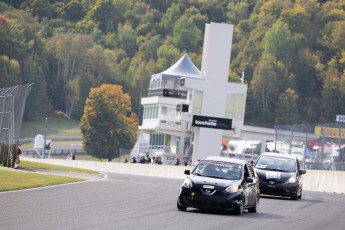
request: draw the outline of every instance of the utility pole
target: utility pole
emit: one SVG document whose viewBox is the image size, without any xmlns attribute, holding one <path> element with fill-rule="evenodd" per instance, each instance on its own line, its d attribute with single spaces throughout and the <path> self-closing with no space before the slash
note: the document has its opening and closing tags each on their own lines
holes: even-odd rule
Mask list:
<svg viewBox="0 0 345 230">
<path fill-rule="evenodd" d="M 43 153 L 42 158 L 46 157 L 45 156 L 46 142 L 47 128 L 48 118 L 45 118 L 45 129 L 44 140 Z"/>
</svg>

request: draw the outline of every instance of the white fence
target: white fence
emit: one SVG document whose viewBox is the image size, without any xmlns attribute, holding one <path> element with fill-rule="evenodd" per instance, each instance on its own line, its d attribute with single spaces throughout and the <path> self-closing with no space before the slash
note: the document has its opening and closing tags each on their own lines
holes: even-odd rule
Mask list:
<svg viewBox="0 0 345 230">
<path fill-rule="evenodd" d="M 183 179 L 187 176 L 184 174 L 184 170 L 193 168 L 193 166 L 156 165 L 152 164 L 139 164 L 111 162 L 104 162 L 90 161 L 76 160 L 54 159 L 43 159 L 37 158 L 21 157 L 23 160 L 39 162 L 80 168 L 93 170 L 103 172 L 120 173 L 124 174 L 139 175 L 170 178 Z M 334 193 L 345 194 L 345 171 L 335 171 L 313 170 L 307 170 L 307 173 L 303 177 L 303 189 L 313 191 Z"/>
</svg>

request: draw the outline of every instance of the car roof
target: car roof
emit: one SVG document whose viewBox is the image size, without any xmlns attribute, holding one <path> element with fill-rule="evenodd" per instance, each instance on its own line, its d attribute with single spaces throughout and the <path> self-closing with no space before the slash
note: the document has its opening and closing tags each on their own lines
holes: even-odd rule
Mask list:
<svg viewBox="0 0 345 230">
<path fill-rule="evenodd" d="M 206 157 L 201 160 L 205 160 L 216 161 L 222 162 L 226 162 L 233 163 L 237 164 L 244 165 L 247 161 L 244 160 L 231 158 L 227 157 L 213 156 L 208 156 L 210 157 Z"/>
<path fill-rule="evenodd" d="M 294 155 L 287 154 L 281 153 L 267 152 L 263 152 L 265 153 L 261 153 L 261 156 L 268 156 L 277 157 L 284 158 L 294 159 L 298 158 Z"/>
</svg>

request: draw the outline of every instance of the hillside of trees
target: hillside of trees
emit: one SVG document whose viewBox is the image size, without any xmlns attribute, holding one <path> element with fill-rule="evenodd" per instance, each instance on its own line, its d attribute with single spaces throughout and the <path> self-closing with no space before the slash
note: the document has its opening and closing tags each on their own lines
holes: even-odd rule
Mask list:
<svg viewBox="0 0 345 230">
<path fill-rule="evenodd" d="M 90 90 L 103 84 L 114 84 L 123 86 L 123 91 L 131 96 L 133 111 L 141 118 L 140 98 L 147 95 L 148 83 L 151 75 L 162 71 L 171 66 L 186 52 L 195 64 L 200 69 L 205 23 L 216 22 L 234 24 L 234 32 L 229 81 L 239 81 L 243 71 L 249 87 L 248 91 L 245 124 L 269 127 L 287 124 L 333 122 L 337 114 L 345 114 L 345 2 L 341 0 L 240 0 L 53 0 L 0 0 L 0 88 L 26 83 L 34 83 L 27 102 L 24 120 L 32 120 L 55 111 L 63 111 L 68 118 L 80 119 Z"/>
</svg>

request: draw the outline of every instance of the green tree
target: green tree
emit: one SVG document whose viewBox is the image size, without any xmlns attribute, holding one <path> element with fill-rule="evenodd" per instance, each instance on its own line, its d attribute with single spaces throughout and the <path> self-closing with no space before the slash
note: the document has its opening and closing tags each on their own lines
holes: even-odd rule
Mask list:
<svg viewBox="0 0 345 230">
<path fill-rule="evenodd" d="M 0 88 L 9 87 L 21 83 L 20 72 L 20 66 L 17 60 L 11 60 L 6 56 L 2 56 L 4 55 L 0 56 Z"/>
<path fill-rule="evenodd" d="M 54 105 L 55 109 L 65 112 L 70 119 L 73 112 L 73 102 L 70 100 L 75 97 L 70 95 L 76 93 L 69 91 L 74 88 L 68 87 L 69 82 L 79 76 L 81 76 L 84 69 L 90 70 L 88 74 L 93 75 L 92 68 L 97 65 L 98 57 L 94 57 L 93 61 L 97 63 L 93 65 L 85 60 L 91 56 L 88 51 L 95 46 L 96 46 L 90 35 L 76 34 L 59 34 L 49 39 L 46 45 L 47 52 L 49 56 L 49 74 L 47 78 L 50 87 L 49 89 Z"/>
<path fill-rule="evenodd" d="M 128 149 L 132 147 L 137 137 L 137 120 L 136 116 L 131 109 L 131 101 L 130 96 L 122 91 L 122 87 L 120 86 L 108 84 L 104 84 L 99 87 L 91 89 L 88 100 L 87 99 L 83 117 L 81 119 L 81 125 L 80 125 L 82 136 L 83 147 L 88 154 L 99 159 L 108 159 L 109 162 L 115 157 L 119 157 L 121 148 L 126 148 Z"/>
<path fill-rule="evenodd" d="M 28 96 L 24 116 L 25 120 L 34 120 L 44 115 L 51 110 L 51 105 L 48 99 L 46 89 L 47 89 L 47 85 L 45 77 L 45 73 L 47 65 L 46 61 L 41 57 L 34 54 L 30 56 L 27 56 L 23 64 L 22 73 L 23 82 L 28 83 L 34 83 L 30 92 Z"/>
<path fill-rule="evenodd" d="M 322 97 L 321 101 L 322 115 L 322 119 L 324 122 L 333 121 L 335 116 L 338 114 L 343 114 L 344 110 L 343 104 L 344 104 L 341 100 L 345 98 L 343 88 L 344 90 L 344 85 L 343 80 L 341 80 L 342 75 L 336 68 L 336 60 L 334 59 L 329 62 L 329 66 L 326 71 L 326 75 L 323 82 Z"/>
<path fill-rule="evenodd" d="M 80 1 L 76 0 L 72 0 L 63 6 L 63 12 L 61 16 L 66 20 L 69 21 L 76 22 L 82 19 L 85 15 L 85 10 L 83 6 Z"/>
<path fill-rule="evenodd" d="M 203 34 L 205 30 L 205 23 L 208 23 L 208 20 L 207 15 L 202 15 L 198 9 L 194 7 L 189 7 L 184 14 L 186 16 L 191 19 L 198 29 L 200 29 L 202 33 Z M 201 46 L 203 45 L 201 44 L 197 44 Z"/>
<path fill-rule="evenodd" d="M 228 21 L 229 21 L 234 24 L 238 24 L 241 20 L 246 19 L 247 19 L 250 12 L 250 3 L 246 1 L 240 1 L 238 2 L 229 2 L 227 6 L 228 11 L 227 14 Z"/>
<path fill-rule="evenodd" d="M 313 123 L 318 120 L 318 117 L 320 117 L 320 110 L 318 104 L 321 97 L 322 85 L 322 81 L 320 77 L 319 71 L 315 68 L 320 62 L 320 57 L 310 49 L 301 48 L 298 52 L 296 56 L 296 62 L 292 65 L 291 71 L 296 74 L 296 91 L 299 95 L 299 103 L 300 109 L 299 109 L 301 117 L 303 117 L 304 121 L 308 121 Z"/>
<path fill-rule="evenodd" d="M 4 43 L 4 49 L 0 49 L 0 55 L 4 55 L 2 60 L 5 68 L 2 71 L 2 80 L 6 80 L 7 84 L 11 84 L 11 86 L 18 84 L 34 83 L 32 90 L 27 99 L 27 105 L 25 108 L 24 119 L 28 120 L 32 120 L 46 113 L 46 108 L 50 108 L 46 90 L 47 89 L 45 75 L 47 69 L 47 65 L 41 33 L 41 27 L 35 18 L 27 12 L 19 10 L 6 11 L 0 25 L 0 37 L 5 31 L 6 35 L 1 39 Z M 4 78 L 7 73 L 10 79 Z M 11 57 L 6 62 L 6 57 Z"/>
<path fill-rule="evenodd" d="M 286 67 L 290 66 L 288 64 L 289 56 L 292 52 L 292 50 L 294 46 L 294 42 L 293 40 L 287 24 L 285 24 L 281 21 L 277 21 L 270 30 L 268 30 L 263 40 L 265 52 L 277 58 L 282 61 L 285 65 Z"/>
<path fill-rule="evenodd" d="M 24 9 L 29 12 L 32 13 L 33 16 L 37 16 L 39 19 L 46 18 L 51 18 L 55 16 L 56 16 L 54 7 L 53 6 L 50 2 L 49 0 L 33 0 L 29 1 L 25 1 L 21 6 L 22 9 Z"/>
<path fill-rule="evenodd" d="M 82 30 L 90 32 L 96 27 L 104 33 L 116 31 L 118 24 L 124 21 L 123 15 L 125 14 L 127 8 L 126 7 L 128 4 L 126 0 L 96 0 L 91 2 L 94 4 L 89 8 L 84 18 L 78 25 Z"/>
<path fill-rule="evenodd" d="M 155 62 L 151 59 L 150 61 L 146 62 L 142 61 L 139 56 L 138 54 L 137 56 L 133 58 L 127 75 L 131 76 L 132 81 L 131 82 L 130 92 L 132 99 L 132 106 L 134 111 L 135 111 L 139 118 L 142 118 L 142 113 L 141 98 L 147 96 L 147 93 L 151 75 L 153 73 L 157 73 L 157 67 Z"/>
<path fill-rule="evenodd" d="M 295 124 L 300 122 L 298 110 L 297 103 L 298 96 L 294 90 L 290 88 L 289 87 L 286 91 L 279 96 L 276 112 L 275 124 L 280 125 L 290 125 Z"/>
<path fill-rule="evenodd" d="M 135 54 L 138 48 L 136 42 L 137 35 L 133 29 L 131 24 L 127 23 L 123 24 L 125 25 L 119 24 L 118 29 L 118 34 L 116 42 L 117 43 L 117 47 L 123 49 L 131 58 Z"/>
<path fill-rule="evenodd" d="M 197 51 L 199 42 L 200 42 L 202 37 L 201 35 L 201 31 L 198 29 L 193 21 L 185 15 L 182 16 L 182 17 L 178 19 L 174 27 L 173 32 L 173 41 L 177 48 L 182 51 L 185 50 L 189 52 L 193 52 Z"/>
<path fill-rule="evenodd" d="M 196 1 L 201 3 L 200 4 L 198 7 L 200 11 L 203 15 L 207 15 L 208 21 L 215 22 L 221 22 L 226 21 L 226 13 L 227 11 L 225 10 L 229 1 L 217 0 L 200 0 Z"/>
<path fill-rule="evenodd" d="M 163 44 L 163 40 L 160 35 L 156 35 L 143 42 L 141 45 L 139 49 L 139 53 L 142 57 L 143 60 L 148 61 L 151 59 L 153 60 L 157 60 L 157 51 L 159 47 Z"/>
<path fill-rule="evenodd" d="M 278 77 L 275 69 L 273 63 L 275 62 L 275 58 L 269 55 L 264 55 L 260 60 L 254 72 L 254 76 L 250 84 L 252 92 L 253 92 L 252 96 L 256 102 L 259 118 L 268 117 L 272 118 L 273 114 L 272 115 L 273 108 L 275 104 L 279 94 L 278 83 Z"/>
<path fill-rule="evenodd" d="M 180 18 L 182 14 L 181 7 L 179 4 L 175 3 L 173 3 L 167 10 L 165 14 L 163 16 L 161 20 L 161 24 L 163 29 L 169 34 L 171 34 L 173 30 L 174 26 L 174 25 L 179 18 Z"/>
<path fill-rule="evenodd" d="M 166 43 L 159 47 L 158 51 L 157 52 L 158 57 L 157 64 L 160 70 L 163 70 L 168 68 L 177 61 L 180 57 L 180 53 L 178 49 L 171 44 L 170 45 L 167 41 Z"/>
</svg>

